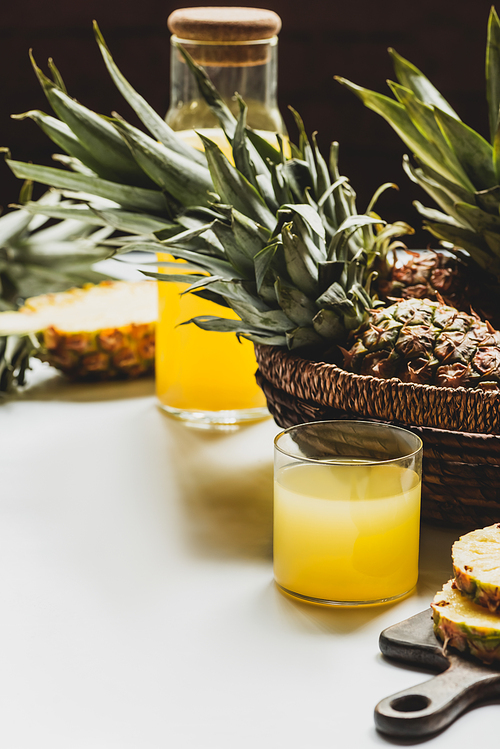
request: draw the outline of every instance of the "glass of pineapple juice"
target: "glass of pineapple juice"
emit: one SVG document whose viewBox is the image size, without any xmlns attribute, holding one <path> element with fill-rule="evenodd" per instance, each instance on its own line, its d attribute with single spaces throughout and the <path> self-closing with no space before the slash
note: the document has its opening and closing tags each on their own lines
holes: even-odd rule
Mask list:
<svg viewBox="0 0 500 749">
<path fill-rule="evenodd" d="M 318 604 L 351 606 L 389 602 L 404 596 L 415 587 L 418 575 L 422 442 L 416 435 L 397 427 L 362 421 L 324 421 L 290 427 L 275 438 L 274 503 L 274 574 L 277 585 L 284 592 L 297 598 Z"/>
</svg>

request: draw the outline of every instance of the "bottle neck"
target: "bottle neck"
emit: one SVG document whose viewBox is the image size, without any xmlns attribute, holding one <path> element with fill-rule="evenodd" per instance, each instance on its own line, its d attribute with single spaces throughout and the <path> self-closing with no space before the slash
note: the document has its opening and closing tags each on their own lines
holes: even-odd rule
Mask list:
<svg viewBox="0 0 500 749">
<path fill-rule="evenodd" d="M 239 106 L 233 94 L 238 93 L 248 105 L 247 122 L 249 127 L 258 130 L 287 133 L 277 105 L 277 37 L 249 42 L 228 43 L 200 42 L 171 37 L 171 99 L 166 121 L 176 131 L 219 127 L 218 121 L 200 95 L 196 82 L 177 46 L 181 44 L 194 60 L 203 66 L 212 82 L 235 116 L 239 116 Z"/>
</svg>

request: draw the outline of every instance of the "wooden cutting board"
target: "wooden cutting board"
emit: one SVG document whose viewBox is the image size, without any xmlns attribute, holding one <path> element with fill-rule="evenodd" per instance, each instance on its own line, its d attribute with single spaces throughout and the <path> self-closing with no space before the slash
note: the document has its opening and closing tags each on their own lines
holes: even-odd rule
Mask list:
<svg viewBox="0 0 500 749">
<path fill-rule="evenodd" d="M 448 726 L 471 705 L 481 700 L 500 697 L 500 664 L 490 666 L 452 651 L 444 653 L 442 644 L 433 633 L 431 608 L 384 630 L 380 636 L 379 647 L 384 656 L 414 665 L 442 672 L 424 683 L 392 695 L 379 702 L 375 709 L 375 722 L 378 729 L 387 734 L 402 737 L 423 737 L 441 730 Z"/>
</svg>

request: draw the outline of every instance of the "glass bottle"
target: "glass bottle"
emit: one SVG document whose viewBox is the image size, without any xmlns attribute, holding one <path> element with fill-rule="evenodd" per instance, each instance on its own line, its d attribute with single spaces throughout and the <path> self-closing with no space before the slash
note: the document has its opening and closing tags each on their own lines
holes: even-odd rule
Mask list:
<svg viewBox="0 0 500 749">
<path fill-rule="evenodd" d="M 277 144 L 276 133 L 287 134 L 277 103 L 277 35 L 282 22 L 275 12 L 251 8 L 227 7 L 201 7 L 176 10 L 169 16 L 168 23 L 172 35 L 171 68 L 171 100 L 165 121 L 191 145 L 203 149 L 195 129 L 215 140 L 230 159 L 231 155 L 228 142 L 214 115 L 201 97 L 194 79 L 177 47 L 181 44 L 196 62 L 202 65 L 231 110 L 238 115 L 238 105 L 234 93 L 240 94 L 248 106 L 247 124 L 271 142 Z M 255 382 L 256 362 L 252 343 L 242 339 L 240 343 L 234 334 L 202 331 L 193 324 L 179 324 L 198 315 L 236 317 L 231 310 L 190 294 L 180 295 L 186 288 L 184 284 L 159 283 L 159 319 L 157 331 L 157 358 L 156 367 L 157 395 L 164 410 L 172 416 L 200 426 L 229 425 L 268 417 L 264 395 Z"/>
</svg>

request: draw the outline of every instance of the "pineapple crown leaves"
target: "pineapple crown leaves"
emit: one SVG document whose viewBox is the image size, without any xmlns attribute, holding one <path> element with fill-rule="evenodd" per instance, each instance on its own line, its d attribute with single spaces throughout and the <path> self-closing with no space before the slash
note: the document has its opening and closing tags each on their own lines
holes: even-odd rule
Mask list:
<svg viewBox="0 0 500 749">
<path fill-rule="evenodd" d="M 417 164 L 415 168 L 405 156 L 404 168 L 412 181 L 420 185 L 439 206 L 440 211 L 431 211 L 418 202 L 414 204 L 424 219 L 424 227 L 442 241 L 466 249 L 480 266 L 499 279 L 498 262 L 500 255 L 500 228 L 496 220 L 500 214 L 500 23 L 496 9 L 492 7 L 489 15 L 487 35 L 485 77 L 489 119 L 489 141 L 462 122 L 457 114 L 442 95 L 419 69 L 392 49 L 389 49 L 398 82 L 387 81 L 395 99 L 359 86 L 343 78 L 337 77 L 338 81 L 358 96 L 366 106 L 381 115 L 393 128 L 413 154 Z"/>
<path fill-rule="evenodd" d="M 333 144 L 328 162 L 321 155 L 315 137 L 308 139 L 302 119 L 294 112 L 299 134 L 299 146 L 290 145 L 292 157 L 287 156 L 282 138 L 277 149 L 246 126 L 246 104 L 239 98 L 239 118 L 233 116 L 203 70 L 180 48 L 202 94 L 218 118 L 232 151 L 232 162 L 212 140 L 202 137 L 205 153 L 189 148 L 132 87 L 119 71 L 96 24 L 95 34 L 104 62 L 117 88 L 138 115 L 149 134 L 116 117 L 107 118 L 90 111 L 68 95 L 59 73 L 51 63 L 52 81 L 33 65 L 56 118 L 33 110 L 28 113 L 66 153 L 57 158 L 64 168 L 47 167 L 7 160 L 15 175 L 54 186 L 83 204 L 65 203 L 49 207 L 51 217 L 75 219 L 75 212 L 95 226 L 103 223 L 127 233 L 117 250 L 115 238 L 106 241 L 117 253 L 138 249 L 169 254 L 188 263 L 194 275 L 189 292 L 232 306 L 242 320 L 230 322 L 205 318 L 195 323 L 233 331 L 257 341 L 277 342 L 291 347 L 346 338 L 347 331 L 357 326 L 373 303 L 369 290 L 374 261 L 396 237 L 412 230 L 402 223 L 390 230 L 372 211 L 375 200 L 388 185 L 380 187 L 369 205 L 370 215 L 358 214 L 355 192 L 338 168 L 338 144 Z M 176 280 L 180 273 L 162 273 L 148 273 L 162 280 Z M 38 209 L 29 201 L 25 209 L 37 213 Z"/>
<path fill-rule="evenodd" d="M 0 217 L 0 310 L 16 310 L 27 297 L 43 293 L 63 291 L 72 286 L 88 283 L 98 283 L 111 277 L 93 270 L 93 263 L 111 256 L 112 251 L 103 244 L 113 230 L 103 220 L 99 221 L 98 228 L 80 217 L 81 211 L 75 210 L 74 215 L 47 226 L 52 210 L 57 217 L 57 208 L 64 205 L 58 193 L 50 191 L 35 202 L 31 202 L 32 184 L 28 182 L 23 185 L 19 198 L 21 205 Z M 30 360 L 39 350 L 39 344 L 33 334 L 0 336 L 0 394 L 7 393 L 24 384 L 26 370 L 30 368 Z"/>
<path fill-rule="evenodd" d="M 66 203 L 56 191 L 48 191 L 37 201 L 30 201 L 31 187 L 29 183 L 23 186 L 20 197 L 21 202 L 28 200 L 25 204 L 0 217 L 0 305 L 5 309 L 15 309 L 29 296 L 45 293 L 65 290 L 71 286 L 92 282 L 99 282 L 111 277 L 92 270 L 93 264 L 112 255 L 112 250 L 103 244 L 114 230 L 101 219 L 98 228 L 87 220 L 80 218 L 79 211 L 75 210 L 72 216 L 68 217 Z M 65 219 L 47 227 L 51 212 L 57 218 L 57 209 L 63 207 Z"/>
</svg>

